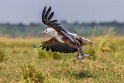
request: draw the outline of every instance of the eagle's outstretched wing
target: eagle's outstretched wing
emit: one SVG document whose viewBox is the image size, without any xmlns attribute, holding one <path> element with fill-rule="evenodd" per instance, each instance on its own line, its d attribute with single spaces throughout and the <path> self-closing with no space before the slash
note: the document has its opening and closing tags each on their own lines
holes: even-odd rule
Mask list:
<svg viewBox="0 0 124 83">
<path fill-rule="evenodd" d="M 61 31 L 65 31 L 64 32 L 66 31 L 60 26 L 61 25 L 57 23 L 57 20 L 52 20 L 53 15 L 54 17 L 54 12 L 51 12 L 51 7 L 48 8 L 48 10 L 46 10 L 46 7 L 45 7 L 42 13 L 42 22 L 48 26 L 56 30 L 56 31 L 61 33 Z"/>
<path fill-rule="evenodd" d="M 59 42 L 56 38 L 52 37 L 54 38 L 51 38 L 50 40 L 43 42 L 42 43 L 39 47 L 46 50 L 47 51 L 51 50 L 53 52 L 68 53 L 73 53 L 79 51 L 75 48 L 73 48 L 68 45 L 64 43 Z"/>
</svg>

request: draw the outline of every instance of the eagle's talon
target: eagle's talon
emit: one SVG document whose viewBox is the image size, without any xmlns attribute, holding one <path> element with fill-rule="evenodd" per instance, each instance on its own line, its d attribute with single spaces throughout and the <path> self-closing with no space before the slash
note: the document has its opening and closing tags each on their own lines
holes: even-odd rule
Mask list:
<svg viewBox="0 0 124 83">
<path fill-rule="evenodd" d="M 83 59 L 89 56 L 89 54 L 82 54 L 76 57 L 77 60 L 82 59 Z"/>
<path fill-rule="evenodd" d="M 89 54 L 83 54 L 82 57 L 83 59 L 89 56 Z"/>
<path fill-rule="evenodd" d="M 78 55 L 76 58 L 77 60 L 81 60 L 82 59 L 82 55 Z"/>
</svg>

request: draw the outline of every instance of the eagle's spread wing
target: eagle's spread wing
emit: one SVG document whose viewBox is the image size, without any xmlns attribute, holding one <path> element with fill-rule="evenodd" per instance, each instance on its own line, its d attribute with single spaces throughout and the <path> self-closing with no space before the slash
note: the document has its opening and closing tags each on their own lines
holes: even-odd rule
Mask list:
<svg viewBox="0 0 124 83">
<path fill-rule="evenodd" d="M 46 7 L 45 7 L 42 13 L 42 22 L 48 26 L 54 29 L 58 32 L 64 31 L 65 33 L 65 30 L 60 26 L 61 25 L 57 23 L 57 20 L 52 20 L 53 15 L 54 17 L 54 12 L 51 12 L 51 7 L 48 8 L 48 10 L 46 10 Z"/>
<path fill-rule="evenodd" d="M 59 42 L 58 40 L 53 37 L 53 38 L 50 39 L 50 40 L 43 42 L 42 43 L 40 46 L 41 48 L 47 50 L 45 51 L 49 51 L 51 49 L 52 52 L 56 52 L 65 53 L 72 53 L 77 52 L 77 49 L 75 48 L 73 48 L 68 45 L 64 43 Z"/>
</svg>

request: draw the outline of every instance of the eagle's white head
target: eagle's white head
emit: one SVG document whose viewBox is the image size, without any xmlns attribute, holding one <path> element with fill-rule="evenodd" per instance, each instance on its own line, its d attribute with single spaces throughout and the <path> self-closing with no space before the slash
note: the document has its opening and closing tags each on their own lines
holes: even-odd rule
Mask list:
<svg viewBox="0 0 124 83">
<path fill-rule="evenodd" d="M 44 30 L 43 33 L 44 34 L 48 34 L 54 37 L 58 35 L 56 31 L 52 28 L 48 28 Z"/>
<path fill-rule="evenodd" d="M 57 33 L 57 31 L 56 31 L 52 28 L 48 28 L 44 30 L 43 33 L 44 34 L 49 34 L 51 36 L 55 37 L 58 41 L 63 42 L 62 40 L 62 36 Z"/>
</svg>

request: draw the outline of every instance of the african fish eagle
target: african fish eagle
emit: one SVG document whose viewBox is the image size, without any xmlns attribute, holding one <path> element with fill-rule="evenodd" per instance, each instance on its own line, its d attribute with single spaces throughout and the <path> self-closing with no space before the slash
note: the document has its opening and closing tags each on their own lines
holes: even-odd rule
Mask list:
<svg viewBox="0 0 124 83">
<path fill-rule="evenodd" d="M 61 27 L 60 24 L 57 23 L 57 20 L 52 20 L 53 15 L 54 17 L 54 12 L 51 12 L 51 8 L 50 6 L 47 10 L 46 6 L 45 6 L 42 13 L 42 22 L 50 28 L 45 29 L 43 33 L 46 34 L 46 33 L 52 36 L 52 38 L 47 41 L 41 42 L 43 43 L 39 46 L 37 47 L 39 47 L 46 50 L 47 51 L 49 51 L 51 49 L 52 52 L 68 53 L 73 53 L 77 52 L 77 56 L 76 57 L 77 59 L 81 59 L 86 57 L 90 55 L 84 53 L 82 50 L 82 46 L 87 45 L 93 45 L 93 43 L 87 39 L 83 37 L 76 35 L 78 34 L 71 33 Z"/>
</svg>

